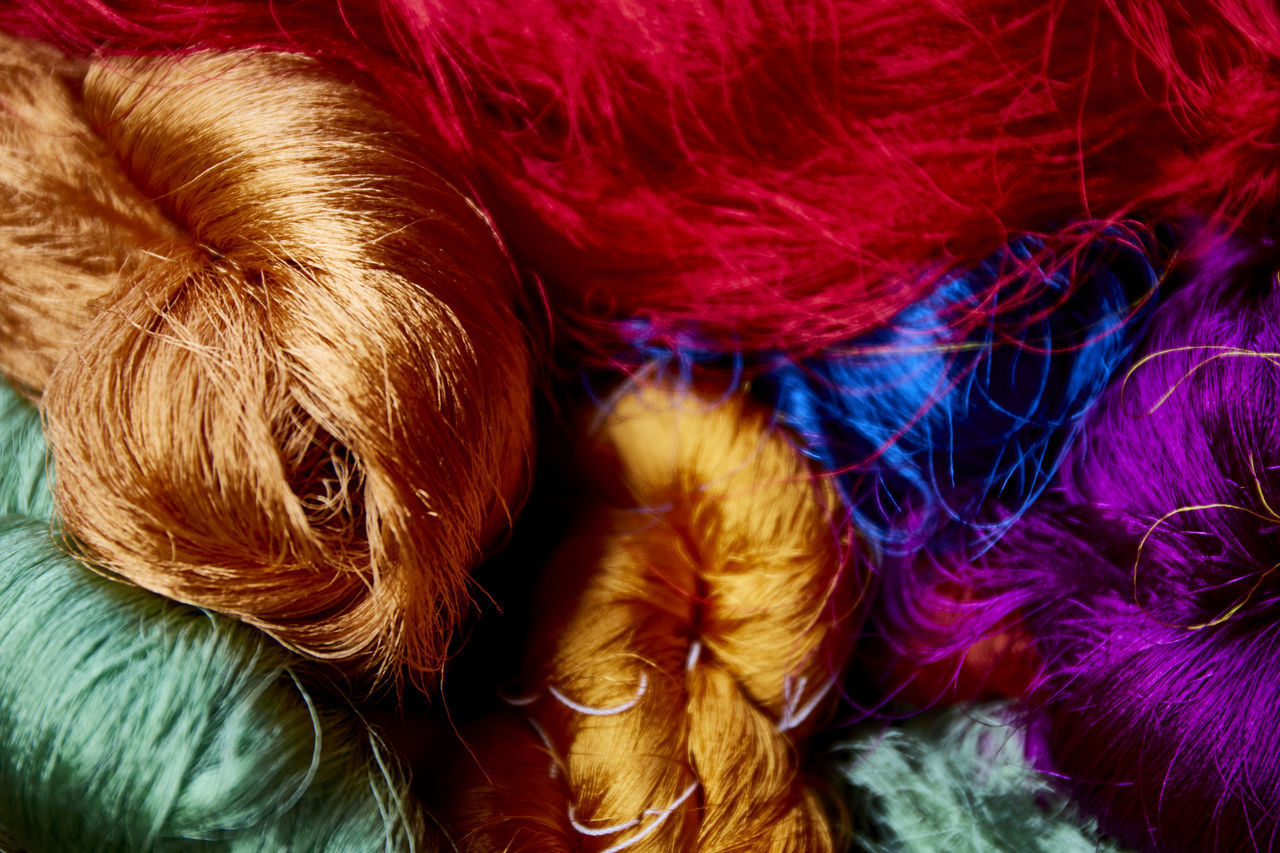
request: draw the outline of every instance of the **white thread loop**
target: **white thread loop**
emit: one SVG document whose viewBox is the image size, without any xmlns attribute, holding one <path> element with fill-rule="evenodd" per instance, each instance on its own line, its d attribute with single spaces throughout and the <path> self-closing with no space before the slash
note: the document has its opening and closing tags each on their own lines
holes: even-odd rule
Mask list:
<svg viewBox="0 0 1280 853">
<path fill-rule="evenodd" d="M 608 827 L 598 828 L 586 827 L 577 821 L 574 806 L 569 806 L 569 820 L 574 829 L 581 834 L 592 837 L 615 834 L 637 826 L 647 817 L 656 818 L 633 836 L 608 848 L 600 853 L 618 853 L 638 843 L 656 831 L 670 815 L 686 802 L 699 787 L 699 783 L 695 781 L 689 785 L 679 797 L 669 806 L 663 809 L 647 809 L 638 817 L 624 823 Z"/>
<path fill-rule="evenodd" d="M 801 724 L 809 717 L 835 685 L 836 681 L 834 676 L 829 677 L 815 695 L 801 707 L 796 708 L 807 684 L 807 678 L 802 676 L 797 682 L 793 682 L 789 676 L 784 681 L 784 704 L 783 715 L 777 727 L 780 732 L 786 732 Z"/>
<path fill-rule="evenodd" d="M 646 673 L 642 672 L 635 696 L 631 699 L 619 705 L 608 708 L 593 708 L 573 701 L 553 686 L 548 686 L 548 692 L 558 701 L 570 709 L 583 714 L 593 716 L 608 716 L 622 713 L 636 706 L 647 690 L 648 682 Z"/>
<path fill-rule="evenodd" d="M 588 836 L 596 837 L 618 833 L 637 825 L 641 822 L 642 818 L 638 817 L 624 823 L 613 826 L 597 828 L 588 827 L 577 821 L 575 807 L 571 804 L 568 811 L 569 820 L 574 829 L 581 834 Z"/>
</svg>

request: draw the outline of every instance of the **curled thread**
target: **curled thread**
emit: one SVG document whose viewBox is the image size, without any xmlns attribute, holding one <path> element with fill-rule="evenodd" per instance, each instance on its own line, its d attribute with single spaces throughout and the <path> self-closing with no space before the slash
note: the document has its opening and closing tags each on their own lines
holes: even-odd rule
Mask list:
<svg viewBox="0 0 1280 853">
<path fill-rule="evenodd" d="M 1280 352 L 1267 352 L 1229 346 L 1196 345 L 1167 348 L 1143 356 L 1128 370 L 1121 384 L 1120 394 L 1123 401 L 1128 384 L 1136 372 L 1148 364 L 1161 357 L 1174 354 L 1190 352 L 1216 351 L 1215 354 L 1194 364 L 1163 393 L 1146 411 L 1147 415 L 1155 414 L 1172 396 L 1180 387 L 1197 373 L 1218 361 L 1231 358 L 1258 358 L 1280 368 Z"/>
<path fill-rule="evenodd" d="M 1139 541 L 1132 570 L 1132 589 L 1134 603 L 1141 606 L 1139 580 L 1139 565 L 1143 551 L 1154 532 L 1167 521 L 1185 513 L 1218 509 L 1243 512 L 1260 520 L 1272 523 L 1280 523 L 1280 518 L 1268 509 L 1268 513 L 1264 514 L 1241 506 L 1222 503 L 1215 503 L 1177 508 L 1166 513 L 1150 525 Z M 1180 627 L 1189 631 L 1198 631 L 1225 623 L 1246 606 L 1265 580 L 1280 568 L 1280 563 L 1275 563 L 1259 574 L 1242 599 L 1215 618 L 1204 622 L 1181 626 L 1168 625 L 1167 627 Z"/>
<path fill-rule="evenodd" d="M 803 676 L 794 683 L 794 690 L 786 691 L 786 701 L 783 716 L 778 725 L 779 731 L 786 732 L 796 727 L 805 721 L 820 705 L 830 691 L 834 688 L 836 681 L 834 676 L 828 678 L 821 687 L 802 707 L 796 708 L 807 682 L 807 678 Z"/>
<path fill-rule="evenodd" d="M 643 829 L 630 838 L 608 848 L 600 853 L 616 853 L 633 846 L 643 840 L 657 830 L 668 817 L 687 801 L 698 788 L 699 784 L 695 782 L 690 784 L 676 801 L 666 808 L 659 810 L 646 810 L 642 816 L 651 816 L 656 818 Z M 628 828 L 639 823 L 640 818 L 629 824 Z M 575 829 L 579 826 L 575 821 Z"/>
<path fill-rule="evenodd" d="M 635 696 L 631 699 L 619 705 L 608 708 L 595 708 L 578 703 L 570 699 L 553 686 L 548 686 L 548 692 L 559 702 L 569 708 L 580 713 L 592 716 L 610 716 L 626 712 L 636 706 L 648 690 L 648 679 L 646 673 L 641 673 Z"/>
</svg>

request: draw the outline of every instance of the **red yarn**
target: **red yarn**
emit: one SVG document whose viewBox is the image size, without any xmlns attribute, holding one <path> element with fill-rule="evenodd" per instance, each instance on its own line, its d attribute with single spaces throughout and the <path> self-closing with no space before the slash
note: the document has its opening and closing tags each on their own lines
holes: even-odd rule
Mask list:
<svg viewBox="0 0 1280 853">
<path fill-rule="evenodd" d="M 934 274 L 988 255 L 1013 232 L 1052 231 L 1070 222 L 1200 215 L 1232 218 L 1275 203 L 1280 15 L 1269 0 L 1086 0 L 1029 6 L 1021 0 L 719 0 L 476 0 L 467 3 L 384 0 L 392 14 L 380 25 L 370 4 L 317 2 L 268 7 L 204 0 L 118 5 L 116 13 L 90 0 L 49 0 L 0 15 L 0 25 L 113 51 L 237 44 L 359 55 L 386 74 L 391 51 L 418 70 L 423 112 L 453 128 L 459 153 L 483 166 L 495 218 L 521 262 L 545 280 L 553 305 L 586 339 L 608 349 L 597 326 L 616 331 L 618 319 L 645 318 L 657 338 L 690 325 L 737 346 L 806 348 L 839 341 L 875 326 L 929 290 Z"/>
<path fill-rule="evenodd" d="M 644 316 L 658 336 L 689 323 L 744 345 L 802 348 L 839 341 L 877 325 L 931 289 L 931 272 L 983 258 L 1015 232 L 1053 230 L 1076 220 L 1111 221 L 1128 215 L 1233 214 L 1276 200 L 1278 11 L 1261 0 L 1098 0 L 1031 6 L 1019 0 L 810 0 L 804 3 L 532 0 L 482 0 L 424 14 L 413 0 L 392 0 L 420 45 L 425 63 L 443 42 L 473 107 L 474 145 L 499 196 L 498 217 L 519 256 L 544 275 L 562 306 L 589 321 Z"/>
</svg>

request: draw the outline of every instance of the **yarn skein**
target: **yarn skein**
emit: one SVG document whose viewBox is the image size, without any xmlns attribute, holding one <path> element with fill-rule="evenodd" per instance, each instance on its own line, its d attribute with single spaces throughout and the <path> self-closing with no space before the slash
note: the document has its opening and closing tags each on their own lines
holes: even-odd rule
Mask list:
<svg viewBox="0 0 1280 853">
<path fill-rule="evenodd" d="M 597 338 L 639 315 L 659 340 L 674 341 L 691 326 L 721 345 L 755 350 L 786 346 L 805 355 L 870 332 L 930 294 L 942 278 L 980 262 L 1018 233 L 1056 233 L 1072 222 L 1166 221 L 1189 211 L 1241 225 L 1250 210 L 1269 218 L 1280 198 L 1280 177 L 1273 154 L 1278 131 L 1280 14 L 1270 0 L 1093 0 L 1029 5 L 1015 0 L 812 0 L 783 4 L 609 0 L 584 7 L 573 0 L 483 0 L 441 12 L 410 0 L 390 0 L 410 55 L 438 89 L 454 90 L 471 146 L 493 188 L 495 217 L 521 260 L 543 275 L 554 303 Z M 1072 230 L 1070 252 L 1088 246 L 1098 232 Z"/>
<path fill-rule="evenodd" d="M 287 850 L 385 853 L 416 850 L 423 823 L 401 777 L 376 737 L 343 714 L 320 709 L 290 673 L 287 654 L 258 633 L 233 622 L 93 574 L 60 551 L 40 523 L 8 515 L 0 519 L 0 693 L 0 827 L 21 849 L 46 851 Z"/>
<path fill-rule="evenodd" d="M 0 683 L 0 847 L 10 850 L 185 850 L 197 843 L 210 850 L 413 850 L 423 826 L 394 761 L 371 733 L 341 713 L 320 710 L 289 673 L 287 656 L 247 628 L 93 575 L 56 549 L 47 532 L 53 505 L 38 412 L 9 387 L 0 383 L 0 656 L 7 662 Z"/>
<path fill-rule="evenodd" d="M 642 316 L 658 339 L 673 342 L 692 324 L 725 348 L 768 349 L 781 343 L 805 355 L 872 331 L 934 290 L 937 278 L 978 263 L 1018 233 L 1051 233 L 1072 222 L 1166 221 L 1193 213 L 1244 228 L 1274 212 L 1280 189 L 1275 157 L 1280 20 L 1270 0 L 1103 0 L 1030 6 L 1018 1 L 807 0 L 783 5 L 748 2 L 601 2 L 485 0 L 464 4 L 321 2 L 267 8 L 238 1 L 172 0 L 159 9 L 51 0 L 0 10 L 0 26 L 56 41 L 83 55 L 253 46 L 349 58 L 410 100 L 416 88 L 424 122 L 452 141 L 455 156 L 478 165 L 485 195 L 518 260 L 545 281 L 553 308 L 591 355 L 609 361 L 622 323 Z M 1097 235 L 1075 230 L 1077 249 Z"/>
<path fill-rule="evenodd" d="M 720 402 L 659 385 L 626 389 L 607 406 L 590 438 L 582 467 L 591 483 L 592 502 L 542 578 L 546 596 L 528 649 L 525 693 L 507 700 L 527 717 L 524 725 L 500 718 L 480 726 L 467 743 L 478 757 L 445 820 L 464 849 L 483 851 L 835 850 L 829 815 L 802 767 L 801 746 L 834 704 L 857 609 L 840 534 L 839 502 L 829 484 L 811 479 L 804 463 L 759 410 L 739 396 Z"/>
<path fill-rule="evenodd" d="M 29 222 L 7 238 L 23 250 L 0 259 L 0 285 L 21 289 L 48 269 L 79 265 L 104 279 L 83 289 L 89 318 L 47 378 L 42 403 L 58 472 L 57 501 L 65 525 L 103 568 L 167 596 L 227 613 L 263 629 L 293 649 L 375 676 L 428 678 L 442 663 L 451 629 L 468 603 L 467 572 L 508 521 L 520 496 L 531 444 L 531 342 L 517 314 L 520 287 L 485 214 L 432 158 L 440 146 L 414 129 L 353 72 L 290 54 L 196 54 L 172 58 L 102 59 L 83 63 L 71 89 L 46 99 L 49 79 L 26 97 L 59 117 L 19 136 L 33 145 L 11 153 L 9 173 L 39 178 L 5 190 L 76 224 L 72 232 L 32 243 Z M 76 190 L 100 166 L 124 199 L 101 201 Z M 47 72 L 45 48 L 15 41 L 6 50 L 30 65 L 24 80 Z M 40 299 L 75 301 L 81 292 L 46 291 Z M 50 137 L 48 127 L 79 125 L 77 131 Z M 45 258 L 45 268 L 28 269 L 29 257 Z M 51 155 L 80 157 L 67 167 Z M 20 382 L 38 376 L 13 368 Z"/>
<path fill-rule="evenodd" d="M 44 388 L 57 361 L 68 352 L 94 313 L 93 304 L 136 273 L 146 250 L 156 251 L 178 232 L 128 179 L 102 139 L 90 132 L 77 92 L 85 63 L 71 60 L 38 43 L 14 39 L 0 32 L 0 205 L 0 292 L 5 296 L 0 318 L 0 361 L 7 376 L 35 396 Z"/>
<path fill-rule="evenodd" d="M 1025 734 L 1014 723 L 1015 714 L 1009 706 L 980 705 L 956 709 L 887 729 L 878 729 L 838 743 L 830 753 L 840 775 L 847 784 L 851 813 L 859 827 L 855 835 L 858 849 L 873 853 L 1031 853 L 1120 853 L 1120 848 L 1098 834 L 1091 822 L 1079 816 L 1046 776 L 1037 772 L 1025 753 Z"/>
<path fill-rule="evenodd" d="M 784 350 L 739 356 L 734 368 L 751 377 L 752 394 L 774 409 L 803 452 L 835 477 L 859 531 L 886 556 L 912 555 L 922 548 L 977 554 L 992 544 L 1045 490 L 1094 404 L 1131 353 L 1160 287 L 1154 252 L 1136 233 L 1113 228 L 1076 255 L 1056 260 L 1045 241 L 1025 235 L 971 269 L 943 279 L 933 293 L 893 318 L 883 329 L 803 359 Z M 633 323 L 631 334 L 643 358 L 661 358 L 685 375 L 698 365 L 727 361 L 710 340 L 689 332 L 674 350 L 664 350 L 645 339 L 652 331 L 645 323 Z"/>
<path fill-rule="evenodd" d="M 1280 730 L 1273 712 L 1280 702 L 1280 673 L 1276 669 L 1277 621 L 1276 450 L 1280 445 L 1274 402 L 1280 390 L 1280 323 L 1273 248 L 1219 239 L 1218 253 L 1204 256 L 1182 288 L 1154 314 L 1138 363 L 1104 398 L 1059 486 L 968 575 L 973 586 L 986 585 L 982 610 L 989 614 L 1022 612 L 1045 671 L 1030 703 L 1032 741 L 1037 757 L 1105 831 L 1133 848 L 1152 851 L 1271 850 L 1280 838 Z"/>
</svg>

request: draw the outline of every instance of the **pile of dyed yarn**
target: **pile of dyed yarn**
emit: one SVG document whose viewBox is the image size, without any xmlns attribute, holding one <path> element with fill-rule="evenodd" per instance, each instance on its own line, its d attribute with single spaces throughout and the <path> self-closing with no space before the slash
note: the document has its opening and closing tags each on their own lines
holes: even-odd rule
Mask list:
<svg viewBox="0 0 1280 853">
<path fill-rule="evenodd" d="M 181 850 L 640 853 L 699 851 L 1280 851 L 1280 548 L 1280 87 L 1280 11 L 1271 0 L 945 0 L 467 0 L 3 0 L 0 4 L 0 754 L 0 849 L 12 853 Z"/>
</svg>

